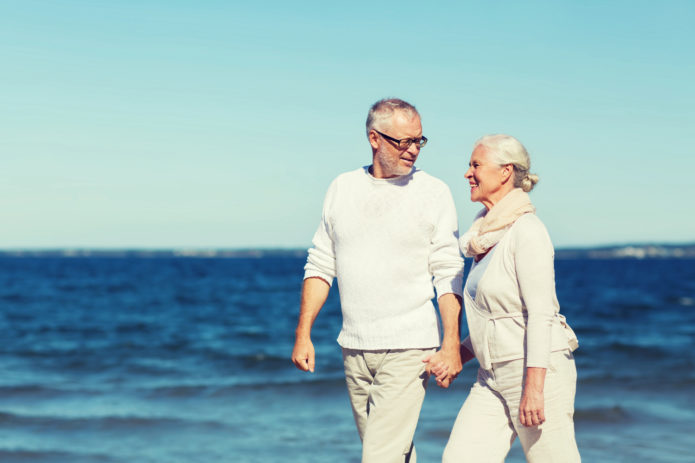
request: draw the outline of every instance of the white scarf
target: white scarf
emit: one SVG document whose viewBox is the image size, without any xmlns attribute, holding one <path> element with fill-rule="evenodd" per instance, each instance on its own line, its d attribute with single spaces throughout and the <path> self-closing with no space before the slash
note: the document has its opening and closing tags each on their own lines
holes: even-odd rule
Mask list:
<svg viewBox="0 0 695 463">
<path fill-rule="evenodd" d="M 485 208 L 478 213 L 473 223 L 467 232 L 460 237 L 459 244 L 462 253 L 467 257 L 474 257 L 484 254 L 499 242 L 506 232 L 518 218 L 527 213 L 535 213 L 535 208 L 531 202 L 528 194 L 519 188 L 514 188 L 489 210 Z"/>
</svg>

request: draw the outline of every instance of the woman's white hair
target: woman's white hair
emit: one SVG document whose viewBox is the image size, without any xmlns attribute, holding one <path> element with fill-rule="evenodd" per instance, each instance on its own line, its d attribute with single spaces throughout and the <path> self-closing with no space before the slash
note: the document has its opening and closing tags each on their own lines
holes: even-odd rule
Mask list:
<svg viewBox="0 0 695 463">
<path fill-rule="evenodd" d="M 511 136 L 503 134 L 493 134 L 491 135 L 485 135 L 475 142 L 474 146 L 474 150 L 479 146 L 483 146 L 491 156 L 493 162 L 501 166 L 509 164 L 513 165 L 514 171 L 514 187 L 519 188 L 526 192 L 530 192 L 539 180 L 538 176 L 529 172 L 530 166 L 530 158 L 528 153 L 524 146 L 515 138 Z"/>
</svg>

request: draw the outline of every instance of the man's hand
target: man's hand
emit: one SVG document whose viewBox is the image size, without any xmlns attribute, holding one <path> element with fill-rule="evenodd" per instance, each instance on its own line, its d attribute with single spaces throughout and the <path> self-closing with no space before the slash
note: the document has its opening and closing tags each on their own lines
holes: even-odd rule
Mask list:
<svg viewBox="0 0 695 463">
<path fill-rule="evenodd" d="M 315 353 L 313 344 L 309 337 L 297 337 L 292 354 L 292 360 L 295 366 L 300 370 L 314 372 L 315 364 Z"/>
<path fill-rule="evenodd" d="M 425 358 L 423 361 L 427 363 L 426 370 L 428 374 L 434 374 L 436 379 L 437 385 L 443 388 L 448 388 L 449 386 L 462 370 L 462 363 L 460 354 L 459 345 L 443 345 L 441 349 L 434 354 Z"/>
<path fill-rule="evenodd" d="M 295 343 L 292 354 L 292 360 L 295 366 L 300 370 L 314 372 L 315 362 L 315 350 L 310 336 L 312 326 L 318 314 L 326 300 L 330 289 L 328 282 L 318 277 L 311 277 L 304 280 L 302 288 L 299 319 L 295 333 Z"/>
</svg>

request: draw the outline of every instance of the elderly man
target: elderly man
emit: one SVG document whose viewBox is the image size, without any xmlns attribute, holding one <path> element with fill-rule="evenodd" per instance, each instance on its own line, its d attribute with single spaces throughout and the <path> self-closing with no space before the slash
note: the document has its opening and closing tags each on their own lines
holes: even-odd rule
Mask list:
<svg viewBox="0 0 695 463">
<path fill-rule="evenodd" d="M 459 327 L 463 263 L 457 244 L 457 217 L 451 193 L 443 182 L 414 167 L 420 150 L 428 141 L 422 134 L 421 118 L 413 105 L 398 99 L 384 99 L 374 104 L 369 111 L 366 126 L 367 136 L 372 149 L 372 165 L 339 175 L 329 187 L 324 201 L 322 219 L 309 250 L 302 291 L 300 312 L 292 361 L 302 371 L 314 371 L 315 355 L 310 335 L 312 325 L 325 301 L 334 277 L 339 283 L 343 322 L 338 342 L 342 349 L 347 386 L 359 434 L 363 444 L 362 463 L 416 462 L 412 441 L 424 396 L 428 377 L 424 360 L 429 357 L 447 364 L 449 375 L 437 383 L 445 388 L 461 369 L 459 350 Z M 436 288 L 443 333 L 440 351 L 440 330 L 435 308 L 432 303 Z"/>
</svg>

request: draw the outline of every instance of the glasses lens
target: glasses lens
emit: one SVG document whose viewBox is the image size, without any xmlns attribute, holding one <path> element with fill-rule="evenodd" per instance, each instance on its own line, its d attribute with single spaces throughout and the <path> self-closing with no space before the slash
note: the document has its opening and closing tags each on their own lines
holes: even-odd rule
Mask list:
<svg viewBox="0 0 695 463">
<path fill-rule="evenodd" d="M 420 148 L 426 144 L 427 140 L 424 136 L 420 138 L 416 138 L 412 139 L 402 140 L 400 146 L 401 149 L 405 149 L 409 148 L 411 144 L 415 144 L 418 148 Z"/>
</svg>

